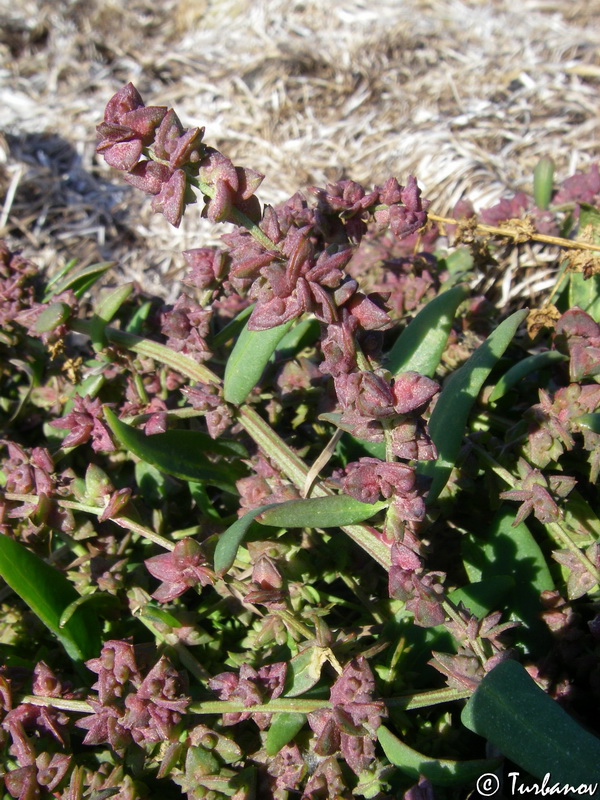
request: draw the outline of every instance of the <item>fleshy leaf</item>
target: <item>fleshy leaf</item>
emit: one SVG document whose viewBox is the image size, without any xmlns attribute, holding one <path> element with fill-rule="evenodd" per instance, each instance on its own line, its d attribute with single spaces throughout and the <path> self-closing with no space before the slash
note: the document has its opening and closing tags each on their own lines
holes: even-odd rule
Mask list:
<svg viewBox="0 0 600 800">
<path fill-rule="evenodd" d="M 544 210 L 548 209 L 551 201 L 553 189 L 554 169 L 554 163 L 551 158 L 545 157 L 539 160 L 534 170 L 533 192 L 535 204 L 539 209 Z"/>
<path fill-rule="evenodd" d="M 491 521 L 483 534 L 476 536 L 470 534 L 463 539 L 462 550 L 465 569 L 471 582 L 487 581 L 499 576 L 511 575 L 515 582 L 515 587 L 503 604 L 511 618 L 520 620 L 524 627 L 517 629 L 513 635 L 530 647 L 545 648 L 549 634 L 539 615 L 542 610 L 539 599 L 541 592 L 554 589 L 554 583 L 542 552 L 524 521 L 513 527 L 514 511 L 504 505 Z"/>
<path fill-rule="evenodd" d="M 267 755 L 274 756 L 287 744 L 292 740 L 305 724 L 306 720 L 306 715 L 299 712 L 284 712 L 274 716 L 266 738 L 265 745 Z"/>
<path fill-rule="evenodd" d="M 289 528 L 299 527 L 318 528 L 337 527 L 361 522 L 373 516 L 379 511 L 390 504 L 386 501 L 381 501 L 373 504 L 365 503 L 345 495 L 332 495 L 301 500 L 293 500 L 275 505 L 257 515 L 257 521 L 264 525 Z"/>
<path fill-rule="evenodd" d="M 495 402 L 507 393 L 516 384 L 525 377 L 531 373 L 549 366 L 557 362 L 567 361 L 568 357 L 557 351 L 549 351 L 529 356 L 521 360 L 508 369 L 506 373 L 502 376 L 494 388 L 489 398 L 489 402 Z"/>
<path fill-rule="evenodd" d="M 60 622 L 62 615 L 69 606 L 81 598 L 75 588 L 59 570 L 44 561 L 20 543 L 0 533 L 0 574 L 6 582 L 60 641 L 71 659 L 78 663 L 97 654 L 101 647 L 100 632 L 97 615 L 87 606 L 79 606 L 61 628 Z"/>
<path fill-rule="evenodd" d="M 441 359 L 456 311 L 461 302 L 468 296 L 468 288 L 461 286 L 457 286 L 434 298 L 421 310 L 400 335 L 389 352 L 386 368 L 394 375 L 407 371 L 414 371 L 432 378 Z"/>
<path fill-rule="evenodd" d="M 129 296 L 134 288 L 133 283 L 127 283 L 116 287 L 103 296 L 95 306 L 91 324 L 90 336 L 92 345 L 96 351 L 102 350 L 105 346 L 107 342 L 104 331 L 106 326 L 113 318 L 121 306 Z"/>
<path fill-rule="evenodd" d="M 593 784 L 598 777 L 597 765 L 600 761 L 600 739 L 587 732 L 538 686 L 521 665 L 510 659 L 501 662 L 487 674 L 464 708 L 461 717 L 463 724 L 470 730 L 485 738 L 506 756 L 527 772 L 541 779 L 549 772 L 552 784 L 577 786 Z M 599 782 L 590 797 L 600 797 Z"/>
<path fill-rule="evenodd" d="M 223 389 L 224 399 L 228 402 L 240 405 L 258 382 L 269 360 L 280 341 L 290 328 L 292 320 L 269 330 L 249 331 L 247 325 L 242 330 L 228 359 L 225 370 Z"/>
<path fill-rule="evenodd" d="M 226 573 L 234 563 L 239 547 L 244 539 L 249 529 L 255 520 L 257 515 L 271 507 L 272 503 L 257 507 L 241 517 L 224 531 L 220 536 L 214 552 L 214 569 L 217 574 L 222 575 Z"/>
<path fill-rule="evenodd" d="M 86 291 L 110 269 L 116 265 L 115 261 L 103 262 L 90 265 L 75 271 L 67 271 L 65 275 L 53 285 L 50 292 L 50 283 L 45 296 L 45 301 L 69 289 L 73 291 L 76 297 L 80 299 Z"/>
<path fill-rule="evenodd" d="M 471 409 L 485 381 L 498 360 L 509 345 L 519 326 L 528 314 L 527 309 L 516 312 L 501 323 L 498 327 L 477 349 L 462 367 L 452 374 L 445 384 L 430 418 L 429 425 L 429 433 L 435 444 L 439 455 L 437 460 L 423 464 L 420 468 L 421 473 L 433 479 L 426 502 L 431 503 L 435 501 L 444 487 L 457 458 Z"/>
<path fill-rule="evenodd" d="M 406 745 L 384 726 L 380 726 L 377 730 L 378 739 L 389 761 L 410 777 L 417 779 L 422 775 L 436 785 L 461 785 L 474 781 L 483 774 L 495 771 L 502 762 L 501 758 L 463 761 L 458 761 L 442 759 L 435 759 L 424 755 Z"/>
<path fill-rule="evenodd" d="M 150 436 L 146 436 L 143 432 L 121 421 L 110 408 L 104 408 L 105 417 L 113 433 L 122 446 L 161 471 L 189 481 L 202 482 L 236 494 L 235 480 L 243 475 L 242 469 L 231 457 L 238 459 L 245 454 L 245 449 L 236 442 L 221 439 L 215 440 L 200 431 L 172 430 Z M 230 458 L 225 462 L 210 461 L 206 456 L 207 451 Z"/>
<path fill-rule="evenodd" d="M 313 646 L 303 650 L 289 661 L 286 674 L 286 681 L 283 694 L 286 697 L 296 697 L 302 695 L 316 685 L 320 678 L 323 665 L 327 661 L 326 648 Z"/>
</svg>

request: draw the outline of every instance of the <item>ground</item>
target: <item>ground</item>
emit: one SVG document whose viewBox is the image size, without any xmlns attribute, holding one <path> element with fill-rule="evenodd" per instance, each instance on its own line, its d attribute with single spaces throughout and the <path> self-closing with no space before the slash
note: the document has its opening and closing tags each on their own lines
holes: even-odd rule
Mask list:
<svg viewBox="0 0 600 800">
<path fill-rule="evenodd" d="M 175 296 L 183 266 L 180 250 L 216 241 L 217 232 L 190 212 L 177 231 L 151 212 L 146 198 L 131 189 L 94 154 L 95 127 L 110 96 L 127 81 L 134 81 L 147 103 L 173 105 L 185 125 L 206 126 L 205 140 L 241 163 L 267 175 L 258 195 L 266 202 L 282 201 L 297 189 L 348 176 L 371 185 L 395 173 L 401 183 L 414 173 L 437 213 L 447 213 L 466 195 L 481 209 L 510 192 L 530 189 L 533 168 L 541 155 L 554 158 L 559 180 L 596 160 L 599 152 L 600 4 L 597 0 L 495 0 L 348 0 L 130 0 L 0 0 L 0 192 L 4 197 L 0 234 L 52 271 L 74 256 L 83 264 L 115 258 L 120 275 L 164 296 Z"/>
</svg>

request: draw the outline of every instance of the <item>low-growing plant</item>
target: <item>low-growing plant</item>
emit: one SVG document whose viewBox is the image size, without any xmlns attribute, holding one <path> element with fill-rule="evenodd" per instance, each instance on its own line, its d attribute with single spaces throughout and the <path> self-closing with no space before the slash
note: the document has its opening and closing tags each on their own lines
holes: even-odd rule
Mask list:
<svg viewBox="0 0 600 800">
<path fill-rule="evenodd" d="M 97 150 L 176 227 L 194 202 L 209 220 L 228 224 L 222 247 L 187 250 L 186 291 L 168 306 L 130 284 L 89 292 L 112 264 L 68 265 L 50 279 L 3 243 L 0 253 L 0 412 L 3 426 L 0 509 L 1 640 L 0 731 L 6 797 L 107 798 L 397 798 L 464 798 L 482 775 L 517 767 L 531 776 L 574 786 L 597 783 L 600 746 L 596 709 L 600 694 L 600 558 L 597 478 L 600 470 L 600 178 L 597 167 L 555 186 L 551 161 L 539 163 L 532 188 L 476 215 L 466 201 L 447 219 L 432 213 L 413 177 L 368 189 L 348 179 L 297 194 L 275 209 L 255 196 L 263 177 L 204 143 L 204 129 L 184 128 L 173 109 L 146 105 L 130 83 L 108 101 Z"/>
</svg>

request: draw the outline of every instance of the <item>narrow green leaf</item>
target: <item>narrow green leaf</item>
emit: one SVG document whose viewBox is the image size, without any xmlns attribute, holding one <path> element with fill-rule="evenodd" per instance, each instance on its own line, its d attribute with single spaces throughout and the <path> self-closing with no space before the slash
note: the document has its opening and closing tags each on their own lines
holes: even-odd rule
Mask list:
<svg viewBox="0 0 600 800">
<path fill-rule="evenodd" d="M 600 322 L 600 275 L 593 275 L 586 279 L 582 272 L 572 272 L 569 277 L 569 291 L 568 295 L 570 308 L 577 306 L 588 313 L 596 322 Z M 600 244 L 600 209 L 583 202 L 580 206 L 579 225 L 580 233 L 591 230 L 591 243 Z"/>
<path fill-rule="evenodd" d="M 461 785 L 477 780 L 482 774 L 495 771 L 503 761 L 499 758 L 464 761 L 437 759 L 426 756 L 414 750 L 404 743 L 394 735 L 384 726 L 380 726 L 377 730 L 377 736 L 387 758 L 404 773 L 416 780 L 422 775 L 436 785 Z"/>
<path fill-rule="evenodd" d="M 427 499 L 428 504 L 434 502 L 444 487 L 457 458 L 471 409 L 484 383 L 497 361 L 507 348 L 521 323 L 527 315 L 527 309 L 516 312 L 502 322 L 494 332 L 483 342 L 462 367 L 452 374 L 446 383 L 437 401 L 429 422 L 429 432 L 438 450 L 438 460 L 421 465 L 419 472 L 433 479 Z"/>
<path fill-rule="evenodd" d="M 125 331 L 132 334 L 137 335 L 141 332 L 143 324 L 148 317 L 152 307 L 152 301 L 146 301 L 139 308 L 138 307 L 125 327 Z"/>
<path fill-rule="evenodd" d="M 541 606 L 539 598 L 543 591 L 554 589 L 554 583 L 542 551 L 524 522 L 513 527 L 515 510 L 504 504 L 483 531 L 463 537 L 462 546 L 463 562 L 470 582 L 486 581 L 498 576 L 511 575 L 516 585 L 505 602 L 504 607 L 511 617 L 522 622 L 523 626 L 514 632 L 515 637 L 531 650 L 542 650 L 548 643 L 549 631 L 540 618 Z"/>
<path fill-rule="evenodd" d="M 222 575 L 226 573 L 234 563 L 239 547 L 242 543 L 257 515 L 270 508 L 272 504 L 268 504 L 259 506 L 242 516 L 220 535 L 214 553 L 214 569 L 217 574 Z"/>
<path fill-rule="evenodd" d="M 43 302 L 48 302 L 54 291 L 50 291 L 55 284 L 57 283 L 76 267 L 77 263 L 77 259 L 73 258 L 68 261 L 62 268 L 47 281 L 44 295 Z"/>
<path fill-rule="evenodd" d="M 80 598 L 74 587 L 61 572 L 38 557 L 19 542 L 0 533 L 0 575 L 59 640 L 72 660 L 80 662 L 97 654 L 101 647 L 100 630 L 97 617 L 89 607 L 82 606 L 75 609 L 64 626 L 60 625 L 61 617 L 66 608 Z"/>
<path fill-rule="evenodd" d="M 274 756 L 287 744 L 292 740 L 305 724 L 306 720 L 306 715 L 298 712 L 284 712 L 273 716 L 273 721 L 266 736 L 265 747 L 267 755 Z"/>
<path fill-rule="evenodd" d="M 277 357 L 290 358 L 306 347 L 313 344 L 319 337 L 321 325 L 314 317 L 308 317 L 297 322 L 283 337 L 277 346 L 276 351 Z"/>
<path fill-rule="evenodd" d="M 588 313 L 596 322 L 600 322 L 600 275 L 596 274 L 585 280 L 583 273 L 579 272 L 571 272 L 569 276 L 569 281 L 568 300 L 570 309 L 577 306 Z"/>
<path fill-rule="evenodd" d="M 62 292 L 71 289 L 79 300 L 91 286 L 110 269 L 118 263 L 114 261 L 102 262 L 93 264 L 67 274 L 60 280 L 54 284 L 51 292 L 49 284 L 46 294 L 45 300 Z"/>
<path fill-rule="evenodd" d="M 242 406 L 239 412 L 239 422 L 261 450 L 267 454 L 270 460 L 297 488 L 303 489 L 308 472 L 308 468 L 298 456 L 271 428 L 252 407 Z M 344 531 L 378 563 L 385 569 L 389 569 L 390 561 L 390 551 L 388 546 L 380 540 L 369 526 L 360 524 L 344 526 Z M 313 495 L 322 496 L 329 494 L 330 490 L 324 488 L 320 483 L 316 482 L 313 488 Z"/>
<path fill-rule="evenodd" d="M 111 612 L 120 608 L 120 602 L 117 597 L 106 592 L 99 591 L 87 595 L 79 596 L 64 609 L 60 617 L 59 626 L 62 630 L 69 622 L 78 609 L 85 605 L 96 617 L 101 616 L 111 616 Z"/>
<path fill-rule="evenodd" d="M 591 797 L 599 797 L 600 776 L 598 770 L 600 762 L 600 739 L 587 732 L 538 686 L 523 667 L 514 660 L 502 661 L 486 675 L 463 709 L 461 720 L 467 728 L 485 738 L 524 770 L 541 780 L 549 772 L 552 785 L 559 784 L 577 787 L 583 784 L 597 784 Z"/>
<path fill-rule="evenodd" d="M 592 205 L 585 203 L 580 204 L 579 229 L 582 233 L 587 228 L 591 226 L 592 230 L 593 243 L 600 244 L 600 209 Z"/>
<path fill-rule="evenodd" d="M 228 402 L 240 405 L 258 382 L 270 358 L 280 341 L 292 325 L 292 320 L 282 325 L 263 331 L 249 331 L 246 324 L 239 336 L 226 364 L 223 388 L 224 399 Z"/>
<path fill-rule="evenodd" d="M 364 503 L 346 495 L 332 495 L 301 500 L 293 500 L 273 505 L 268 509 L 260 513 L 256 518 L 259 523 L 276 527 L 292 528 L 297 527 L 318 528 L 337 527 L 361 522 L 373 516 L 379 511 L 389 505 L 388 501 L 382 501 L 372 504 Z"/>
<path fill-rule="evenodd" d="M 60 302 L 55 302 L 47 306 L 39 315 L 35 323 L 35 329 L 39 334 L 53 330 L 60 325 L 68 320 L 72 314 L 71 309 L 66 303 Z"/>
<path fill-rule="evenodd" d="M 299 653 L 288 662 L 285 685 L 283 693 L 283 697 L 296 697 L 305 693 L 315 686 L 320 679 L 323 664 L 327 661 L 326 649 L 318 646 L 310 646 Z"/>
<path fill-rule="evenodd" d="M 413 370 L 429 377 L 433 377 L 441 359 L 456 311 L 461 302 L 468 296 L 468 287 L 456 286 L 434 298 L 421 310 L 400 335 L 389 352 L 386 366 L 392 374 L 396 375 L 402 372 Z"/>
<path fill-rule="evenodd" d="M 489 398 L 490 403 L 495 402 L 503 396 L 515 385 L 529 374 L 558 362 L 567 361 L 568 357 L 557 351 L 549 351 L 529 356 L 521 360 L 508 369 L 506 373 L 502 376 L 494 388 Z"/>
<path fill-rule="evenodd" d="M 129 333 L 123 330 L 107 327 L 105 333 L 109 342 L 126 348 L 141 355 L 151 358 L 158 362 L 170 367 L 195 381 L 211 384 L 220 385 L 220 378 L 203 364 L 199 363 L 183 353 L 176 352 L 166 346 L 152 340 Z M 90 336 L 91 323 L 89 320 L 76 319 L 71 322 L 72 329 L 85 335 Z"/>
<path fill-rule="evenodd" d="M 600 433 L 600 413 L 589 413 L 571 419 L 571 422 L 581 428 L 585 428 L 596 433 Z"/>
<path fill-rule="evenodd" d="M 133 283 L 128 283 L 116 287 L 110 291 L 96 304 L 91 322 L 90 337 L 93 348 L 97 351 L 102 350 L 106 345 L 107 341 L 105 333 L 105 329 L 107 325 L 113 318 L 121 306 L 129 296 L 133 290 Z"/>
<path fill-rule="evenodd" d="M 544 210 L 548 209 L 551 201 L 553 189 L 554 169 L 554 163 L 551 158 L 545 157 L 539 160 L 534 170 L 533 190 L 535 204 L 539 209 Z"/>
<path fill-rule="evenodd" d="M 211 339 L 210 344 L 211 349 L 215 350 L 228 342 L 237 336 L 244 327 L 254 308 L 255 303 L 241 310 L 229 323 L 228 323 Z"/>
<path fill-rule="evenodd" d="M 236 494 L 235 481 L 244 474 L 241 466 L 236 461 L 245 450 L 239 443 L 222 439 L 214 440 L 208 435 L 198 431 L 178 430 L 147 436 L 141 431 L 121 421 L 110 408 L 105 407 L 104 411 L 106 419 L 112 432 L 123 447 L 161 471 L 189 481 L 203 482 Z M 205 456 L 206 451 L 228 457 L 229 461 L 215 462 L 211 461 Z"/>
</svg>

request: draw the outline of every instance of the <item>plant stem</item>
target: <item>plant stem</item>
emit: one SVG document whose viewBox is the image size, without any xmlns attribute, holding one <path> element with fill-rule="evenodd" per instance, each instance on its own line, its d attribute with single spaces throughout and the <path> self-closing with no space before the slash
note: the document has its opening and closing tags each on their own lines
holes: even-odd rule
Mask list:
<svg viewBox="0 0 600 800">
<path fill-rule="evenodd" d="M 332 708 L 332 704 L 326 700 L 309 700 L 298 698 L 284 698 L 280 697 L 265 703 L 248 707 L 241 701 L 201 701 L 190 704 L 187 712 L 195 714 L 210 714 L 237 713 L 247 711 L 273 713 L 280 713 L 293 711 L 307 714 L 321 708 Z M 467 698 L 473 693 L 468 689 L 443 688 L 385 699 L 384 704 L 390 708 L 399 708 L 407 710 L 416 709 Z M 88 702 L 53 697 L 30 695 L 23 695 L 18 702 L 43 707 L 50 707 L 66 711 L 87 714 L 94 713 Z"/>
<path fill-rule="evenodd" d="M 563 525 L 557 522 L 544 523 L 546 528 L 558 543 L 566 547 L 580 562 L 593 577 L 598 585 L 600 585 L 600 572 L 598 569 L 581 549 L 577 546 Z"/>
<path fill-rule="evenodd" d="M 166 346 L 146 338 L 137 336 L 133 334 L 106 326 L 105 331 L 106 337 L 110 343 L 123 346 L 141 355 L 149 357 L 168 366 L 194 380 L 203 383 L 210 383 L 221 384 L 221 379 L 208 368 L 183 354 L 177 353 Z M 78 319 L 71 323 L 72 329 L 89 337 L 91 330 L 91 321 Z"/>
<path fill-rule="evenodd" d="M 254 409 L 247 407 L 239 408 L 238 420 L 248 433 L 273 463 L 301 492 L 304 488 L 307 475 L 309 471 L 304 463 L 257 413 Z M 389 548 L 378 538 L 375 529 L 361 524 L 344 526 L 341 528 L 374 559 L 385 569 L 389 571 L 390 561 Z M 313 486 L 312 492 L 313 496 L 323 496 L 330 495 L 334 493 L 317 481 Z"/>
<path fill-rule="evenodd" d="M 600 245 L 566 239 L 559 237 L 542 234 L 536 232 L 526 237 L 529 239 L 543 243 L 555 245 L 569 249 L 574 249 L 600 251 Z M 511 227 L 510 224 L 500 227 L 477 223 L 475 229 L 481 232 L 521 240 L 524 235 L 524 231 L 515 227 Z M 462 221 L 451 218 L 441 216 L 428 212 L 428 218 L 435 222 L 439 222 L 452 225 L 460 225 Z"/>
</svg>

